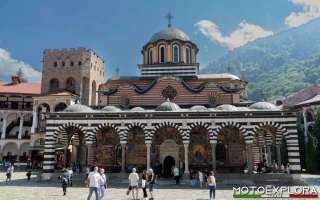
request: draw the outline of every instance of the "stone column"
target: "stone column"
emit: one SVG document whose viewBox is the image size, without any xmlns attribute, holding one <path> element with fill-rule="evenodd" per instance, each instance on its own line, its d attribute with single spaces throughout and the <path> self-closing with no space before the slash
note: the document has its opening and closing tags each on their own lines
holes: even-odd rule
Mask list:
<svg viewBox="0 0 320 200">
<path fill-rule="evenodd" d="M 36 108 L 36 106 L 33 110 L 33 117 L 31 130 L 31 134 L 34 134 L 36 131 L 38 119 L 37 120 L 38 114 Z"/>
<path fill-rule="evenodd" d="M 276 145 L 277 156 L 277 160 L 278 166 L 281 166 L 281 161 L 282 163 L 281 158 L 281 147 L 279 143 L 278 145 Z"/>
<path fill-rule="evenodd" d="M 124 173 L 125 173 L 126 170 L 125 165 L 125 159 L 126 147 L 126 143 L 122 143 L 121 145 L 122 151 L 120 152 L 122 152 L 121 167 L 121 172 Z"/>
<path fill-rule="evenodd" d="M 212 154 L 212 169 L 215 173 L 216 171 L 216 144 L 215 140 L 212 144 L 211 142 Z"/>
<path fill-rule="evenodd" d="M 271 151 L 271 145 L 267 145 L 267 164 L 268 166 L 272 165 L 272 161 L 271 158 L 272 160 Z"/>
<path fill-rule="evenodd" d="M 185 142 L 187 143 L 184 143 L 184 151 L 185 165 L 185 169 L 184 174 L 188 174 L 190 173 L 189 170 L 189 161 L 188 157 L 189 153 L 188 154 L 189 146 L 189 142 Z"/>
<path fill-rule="evenodd" d="M 150 169 L 150 159 L 151 147 L 151 143 L 146 143 L 147 151 L 147 169 Z"/>
<path fill-rule="evenodd" d="M 2 131 L 1 139 L 5 139 L 6 133 L 7 124 L 7 120 L 8 114 L 6 113 L 4 113 L 3 116 Z"/>
<path fill-rule="evenodd" d="M 305 107 L 304 106 L 302 110 L 303 114 L 302 112 L 303 116 L 304 126 L 304 131 L 305 143 L 307 143 L 308 139 L 308 127 L 307 116 L 306 112 L 307 108 Z"/>
<path fill-rule="evenodd" d="M 252 147 L 252 143 L 248 143 L 245 145 L 247 145 L 248 161 L 248 173 L 251 174 L 252 174 L 253 170 L 253 154 Z"/>
<path fill-rule="evenodd" d="M 23 125 L 24 119 L 24 115 L 22 114 L 20 114 L 20 119 L 19 128 L 18 139 L 21 139 L 22 137 Z"/>
</svg>

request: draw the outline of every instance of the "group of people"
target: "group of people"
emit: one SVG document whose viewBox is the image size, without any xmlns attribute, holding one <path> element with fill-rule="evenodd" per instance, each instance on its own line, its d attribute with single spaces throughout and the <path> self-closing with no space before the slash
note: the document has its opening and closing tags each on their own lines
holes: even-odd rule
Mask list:
<svg viewBox="0 0 320 200">
<path fill-rule="evenodd" d="M 290 168 L 289 163 L 285 164 L 283 163 L 280 165 L 278 165 L 276 161 L 273 161 L 272 165 L 268 167 L 265 160 L 261 162 L 254 166 L 254 172 L 257 173 L 271 173 L 269 172 L 278 173 L 290 173 Z"/>
<path fill-rule="evenodd" d="M 153 190 L 154 190 L 155 178 L 156 178 L 154 173 L 152 169 L 148 169 L 147 171 L 143 171 L 142 177 L 141 180 L 141 186 L 143 193 L 143 199 L 146 200 L 148 199 L 147 188 L 148 186 L 150 196 L 149 200 L 153 200 L 154 199 Z M 131 173 L 130 173 L 128 178 L 129 182 L 129 186 L 127 191 L 127 195 L 129 195 L 130 191 L 132 194 L 133 200 L 138 200 L 139 198 L 139 179 L 140 179 L 138 174 L 136 168 L 133 168 Z"/>
</svg>

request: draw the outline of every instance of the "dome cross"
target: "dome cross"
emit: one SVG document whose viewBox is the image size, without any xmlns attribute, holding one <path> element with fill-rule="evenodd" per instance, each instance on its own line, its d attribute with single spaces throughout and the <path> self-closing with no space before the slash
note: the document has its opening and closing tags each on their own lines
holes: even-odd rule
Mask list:
<svg viewBox="0 0 320 200">
<path fill-rule="evenodd" d="M 168 27 L 171 27 L 172 26 L 171 22 L 173 18 L 173 17 L 170 12 L 164 17 L 168 20 Z"/>
</svg>

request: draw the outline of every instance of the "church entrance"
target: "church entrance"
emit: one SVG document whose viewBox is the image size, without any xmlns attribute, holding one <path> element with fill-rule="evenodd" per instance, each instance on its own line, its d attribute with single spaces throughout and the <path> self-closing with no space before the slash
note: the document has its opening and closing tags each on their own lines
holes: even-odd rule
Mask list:
<svg viewBox="0 0 320 200">
<path fill-rule="evenodd" d="M 166 156 L 163 163 L 164 169 L 164 174 L 163 172 L 164 177 L 170 177 L 174 175 L 171 173 L 173 173 L 172 170 L 175 165 L 175 161 L 173 157 L 171 156 Z"/>
</svg>

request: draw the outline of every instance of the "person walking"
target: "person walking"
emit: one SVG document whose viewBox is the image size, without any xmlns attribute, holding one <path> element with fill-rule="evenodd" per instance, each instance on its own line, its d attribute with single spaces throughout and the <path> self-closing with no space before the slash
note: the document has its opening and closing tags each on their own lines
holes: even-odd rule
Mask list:
<svg viewBox="0 0 320 200">
<path fill-rule="evenodd" d="M 147 196 L 148 197 L 146 188 L 147 184 L 147 174 L 145 170 L 143 171 L 142 180 L 142 184 L 141 182 L 143 193 L 143 199 L 146 200 L 147 200 Z"/>
<path fill-rule="evenodd" d="M 105 174 L 105 170 L 102 168 L 100 168 L 101 181 L 100 184 L 100 200 L 103 200 L 106 194 L 107 183 L 107 179 Z"/>
<path fill-rule="evenodd" d="M 9 164 L 9 167 L 7 168 L 6 175 L 6 183 L 11 182 L 13 175 L 14 171 L 14 167 L 13 164 Z"/>
<path fill-rule="evenodd" d="M 215 198 L 216 182 L 214 175 L 214 173 L 215 172 L 211 171 L 209 177 L 207 179 L 208 184 L 209 188 L 209 194 L 210 200 L 216 199 Z"/>
<path fill-rule="evenodd" d="M 129 182 L 129 187 L 131 187 L 132 192 L 132 196 L 134 200 L 138 200 L 138 188 L 139 176 L 136 171 L 136 168 L 133 168 L 131 173 L 130 174 L 128 178 Z"/>
<path fill-rule="evenodd" d="M 199 170 L 198 175 L 199 180 L 199 184 L 200 188 L 202 188 L 204 179 L 204 176 L 201 170 Z"/>
<path fill-rule="evenodd" d="M 180 182 L 180 177 L 179 168 L 177 167 L 175 167 L 173 171 L 175 180 L 176 181 L 176 185 L 178 185 Z"/>
<path fill-rule="evenodd" d="M 27 174 L 26 172 L 27 180 L 30 181 L 31 177 L 31 173 L 32 175 L 31 170 L 28 170 Z"/>
<path fill-rule="evenodd" d="M 68 183 L 69 181 L 68 182 L 69 178 L 69 175 L 67 169 L 64 169 L 63 172 L 64 172 L 62 176 L 58 177 L 62 180 L 61 181 L 63 191 L 63 195 L 65 196 L 67 192 Z"/>
<path fill-rule="evenodd" d="M 150 197 L 149 200 L 154 200 L 153 192 L 154 188 L 155 180 L 155 175 L 153 171 L 154 170 L 150 168 L 148 171 L 147 176 L 148 180 L 149 188 Z"/>
<path fill-rule="evenodd" d="M 89 194 L 87 198 L 87 200 L 90 200 L 93 192 L 95 193 L 96 200 L 99 200 L 99 192 L 100 184 L 102 181 L 101 175 L 98 172 L 98 168 L 96 165 L 91 173 L 90 171 L 88 178 L 89 184 Z"/>
</svg>

